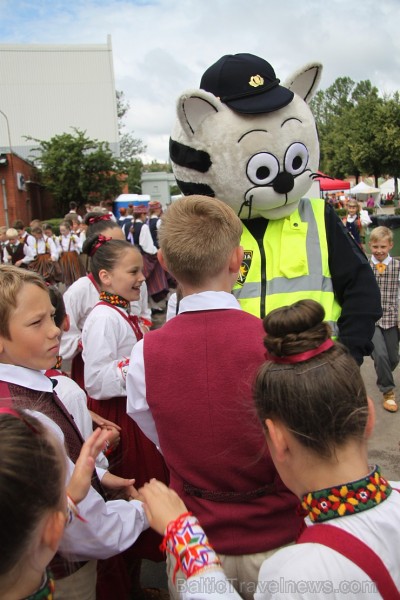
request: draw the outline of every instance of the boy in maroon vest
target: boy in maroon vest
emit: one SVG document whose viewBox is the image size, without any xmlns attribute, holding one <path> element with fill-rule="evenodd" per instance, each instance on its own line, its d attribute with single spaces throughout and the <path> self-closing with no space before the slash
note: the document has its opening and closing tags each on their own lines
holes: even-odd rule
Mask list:
<svg viewBox="0 0 400 600">
<path fill-rule="evenodd" d="M 42 373 L 53 366 L 59 351 L 60 330 L 54 323 L 55 310 L 51 304 L 47 286 L 38 274 L 9 265 L 0 265 L 0 407 L 8 407 L 34 410 L 43 413 L 58 425 L 65 440 L 67 469 L 70 475 L 81 450 L 83 439 L 73 419 L 53 390 L 53 382 Z M 108 558 L 130 547 L 144 529 L 148 527 L 141 502 L 134 501 L 113 500 L 106 503 L 98 475 L 94 471 L 91 487 L 87 496 L 80 505 L 80 512 L 84 521 L 76 519 L 66 528 L 60 544 L 60 554 L 56 555 L 50 566 L 56 581 L 57 592 L 64 598 L 78 598 L 82 600 L 96 600 L 96 559 Z"/>
<path fill-rule="evenodd" d="M 256 418 L 251 393 L 253 379 L 259 366 L 264 362 L 263 329 L 261 320 L 241 310 L 231 291 L 242 261 L 243 251 L 239 244 L 242 231 L 242 223 L 230 207 L 216 199 L 200 196 L 188 196 L 171 205 L 163 218 L 159 234 L 159 261 L 177 280 L 182 290 L 179 314 L 160 329 L 149 332 L 133 349 L 127 376 L 128 413 L 162 452 L 170 470 L 171 486 L 198 517 L 216 551 L 220 554 L 225 571 L 245 599 L 253 597 L 260 565 L 271 552 L 294 540 L 301 522 L 295 511 L 297 500 L 282 484 L 267 449 L 262 429 Z M 171 582 L 172 559 L 167 557 L 171 598 L 179 597 Z"/>
</svg>

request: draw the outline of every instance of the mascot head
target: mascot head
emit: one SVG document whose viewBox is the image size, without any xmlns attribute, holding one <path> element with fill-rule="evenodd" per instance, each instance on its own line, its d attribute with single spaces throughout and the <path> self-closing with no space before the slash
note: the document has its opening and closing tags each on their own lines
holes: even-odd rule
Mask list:
<svg viewBox="0 0 400 600">
<path fill-rule="evenodd" d="M 319 63 L 309 64 L 296 72 L 281 86 L 271 65 L 261 58 L 250 54 L 224 55 L 203 74 L 199 90 L 191 90 L 183 93 L 177 101 L 177 118 L 170 142 L 170 157 L 177 182 L 183 194 L 201 194 L 218 197 L 232 207 L 242 219 L 261 217 L 269 219 L 279 219 L 292 213 L 311 185 L 319 164 L 319 144 L 314 118 L 307 104 L 317 89 L 322 69 Z"/>
</svg>

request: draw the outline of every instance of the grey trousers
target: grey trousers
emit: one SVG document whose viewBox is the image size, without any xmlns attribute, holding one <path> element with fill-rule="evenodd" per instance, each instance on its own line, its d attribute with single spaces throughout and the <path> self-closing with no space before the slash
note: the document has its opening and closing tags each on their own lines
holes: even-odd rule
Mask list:
<svg viewBox="0 0 400 600">
<path fill-rule="evenodd" d="M 374 349 L 372 355 L 377 376 L 377 385 L 382 394 L 394 389 L 395 385 L 392 372 L 399 363 L 399 333 L 397 327 L 386 329 L 376 326 L 372 341 L 374 345 Z"/>
</svg>

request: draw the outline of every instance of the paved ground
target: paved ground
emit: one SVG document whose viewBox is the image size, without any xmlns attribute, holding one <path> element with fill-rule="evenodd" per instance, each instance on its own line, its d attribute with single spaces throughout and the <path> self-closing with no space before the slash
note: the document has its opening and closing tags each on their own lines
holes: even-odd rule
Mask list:
<svg viewBox="0 0 400 600">
<path fill-rule="evenodd" d="M 390 413 L 383 409 L 382 404 L 382 395 L 379 391 L 376 385 L 376 378 L 372 359 L 368 357 L 364 362 L 361 371 L 369 396 L 373 399 L 376 412 L 376 421 L 375 430 L 370 441 L 369 448 L 370 446 L 369 455 L 371 464 L 377 463 L 381 466 L 383 474 L 390 479 L 400 480 L 400 411 L 396 413 Z M 397 394 L 400 401 L 400 367 L 397 367 L 394 373 L 395 382 L 398 392 Z"/>
</svg>

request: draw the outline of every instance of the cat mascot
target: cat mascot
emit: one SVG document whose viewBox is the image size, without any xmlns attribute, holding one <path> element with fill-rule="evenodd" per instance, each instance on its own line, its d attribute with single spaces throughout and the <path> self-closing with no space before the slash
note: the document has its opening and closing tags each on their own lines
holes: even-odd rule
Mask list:
<svg viewBox="0 0 400 600">
<path fill-rule="evenodd" d="M 261 58 L 250 54 L 225 55 L 205 71 L 199 89 L 187 91 L 178 98 L 176 123 L 170 140 L 170 157 L 177 182 L 183 194 L 199 194 L 217 197 L 232 207 L 243 222 L 242 244 L 245 256 L 233 292 L 244 310 L 261 317 L 276 308 L 307 298 L 314 299 L 322 304 L 334 335 L 347 346 L 359 364 L 371 351 L 375 323 L 381 316 L 379 289 L 366 257 L 348 233 L 332 208 L 320 198 L 310 199 L 305 196 L 316 176 L 319 162 L 319 144 L 315 121 L 308 104 L 319 84 L 322 68 L 318 63 L 309 64 L 297 71 L 281 86 L 270 63 Z"/>
</svg>

